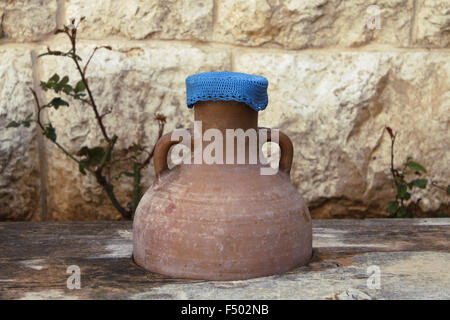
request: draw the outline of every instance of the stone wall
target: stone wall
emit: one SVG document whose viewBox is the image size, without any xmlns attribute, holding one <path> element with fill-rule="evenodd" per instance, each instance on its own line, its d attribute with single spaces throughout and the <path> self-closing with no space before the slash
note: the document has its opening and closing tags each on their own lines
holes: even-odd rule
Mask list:
<svg viewBox="0 0 450 320">
<path fill-rule="evenodd" d="M 111 45 L 113 51 L 99 51 L 89 66 L 89 80 L 102 110 L 112 110 L 105 119 L 107 128 L 120 136 L 119 150 L 138 140 L 145 145 L 154 145 L 158 125 L 152 120 L 156 111 L 168 116 L 166 131 L 191 124 L 193 113 L 186 108 L 184 80 L 191 73 L 222 70 L 260 74 L 269 79 L 269 107 L 260 114 L 261 126 L 279 128 L 292 138 L 295 150 L 292 180 L 304 196 L 315 218 L 346 217 L 385 217 L 386 204 L 395 194 L 389 171 L 389 138 L 384 130 L 386 124 L 399 132 L 395 156 L 399 164 L 411 155 L 426 167 L 432 180 L 445 187 L 450 180 L 450 0 L 351 0 L 347 1 L 331 0 L 192 0 L 188 1 L 148 0 L 0 0 L 0 220 L 76 220 L 120 218 L 93 179 L 80 175 L 76 165 L 42 137 L 37 128 L 4 129 L 9 121 L 23 118 L 35 109 L 29 87 L 39 88 L 39 79 L 45 80 L 54 73 L 76 75 L 70 61 L 52 57 L 36 58 L 46 47 L 67 49 L 65 36 L 52 34 L 72 17 L 86 17 L 79 32 L 81 56 L 85 59 L 95 45 Z M 70 109 L 44 114 L 57 129 L 58 141 L 73 152 L 83 145 L 93 145 L 100 135 L 89 109 L 75 103 Z M 443 191 L 429 187 L 414 196 L 420 200 L 421 215 L 450 214 L 449 199 Z M 118 190 L 122 202 L 131 191 L 130 181 L 123 179 Z M 144 183 L 147 188 L 153 179 L 152 167 L 144 172 Z M 42 92 L 37 92 L 44 101 L 48 96 Z"/>
</svg>

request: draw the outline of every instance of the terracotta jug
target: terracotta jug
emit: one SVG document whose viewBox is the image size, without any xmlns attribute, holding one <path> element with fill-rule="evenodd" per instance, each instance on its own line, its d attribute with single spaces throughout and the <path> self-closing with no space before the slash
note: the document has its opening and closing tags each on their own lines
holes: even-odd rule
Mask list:
<svg viewBox="0 0 450 320">
<path fill-rule="evenodd" d="M 261 168 L 268 166 L 259 162 L 251 164 L 248 151 L 244 163 L 225 164 L 226 142 L 223 146 L 224 164 L 195 164 L 191 154 L 191 164 L 182 163 L 168 170 L 167 155 L 171 146 L 180 142 L 180 138 L 174 141 L 171 133 L 166 134 L 156 143 L 154 161 L 156 177 L 154 183 L 141 199 L 134 218 L 133 229 L 133 255 L 136 263 L 148 270 L 175 277 L 214 280 L 236 280 L 278 274 L 306 263 L 312 255 L 312 223 L 309 211 L 303 199 L 290 181 L 290 171 L 293 158 L 293 147 L 289 137 L 279 131 L 280 161 L 278 170 L 275 174 L 261 175 Z M 243 102 L 231 100 L 220 101 L 197 101 L 194 105 L 194 118 L 202 124 L 202 133 L 211 128 L 217 129 L 225 135 L 226 129 L 261 130 L 258 126 L 258 112 Z M 184 142 L 195 148 L 193 140 Z M 249 148 L 249 141 L 245 141 L 245 147 Z M 202 148 L 209 143 L 202 141 Z M 268 141 L 272 133 L 268 130 Z M 263 142 L 258 140 L 259 149 Z M 238 157 L 235 151 L 234 160 Z"/>
</svg>

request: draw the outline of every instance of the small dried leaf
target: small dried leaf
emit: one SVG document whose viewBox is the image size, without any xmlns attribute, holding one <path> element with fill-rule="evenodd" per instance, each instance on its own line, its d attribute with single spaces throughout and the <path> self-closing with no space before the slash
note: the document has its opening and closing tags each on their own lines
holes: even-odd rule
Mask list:
<svg viewBox="0 0 450 320">
<path fill-rule="evenodd" d="M 395 136 L 392 129 L 389 127 L 385 127 L 389 134 L 391 138 L 391 139 L 395 137 Z"/>
<path fill-rule="evenodd" d="M 155 119 L 155 120 L 160 121 L 165 123 L 167 118 L 162 114 L 156 114 Z"/>
</svg>

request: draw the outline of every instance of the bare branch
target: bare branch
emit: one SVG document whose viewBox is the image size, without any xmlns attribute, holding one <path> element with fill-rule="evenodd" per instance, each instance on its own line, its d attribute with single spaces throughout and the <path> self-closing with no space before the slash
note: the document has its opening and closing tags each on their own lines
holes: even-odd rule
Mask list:
<svg viewBox="0 0 450 320">
<path fill-rule="evenodd" d="M 390 161 L 390 170 L 394 180 L 395 186 L 398 186 L 398 182 L 397 179 L 398 175 L 398 171 L 394 168 L 394 147 L 396 136 L 396 135 L 390 127 L 385 127 L 389 134 L 391 139 Z"/>
<path fill-rule="evenodd" d="M 95 47 L 87 61 L 84 67 L 83 68 L 83 73 L 86 74 L 86 71 L 89 64 L 96 51 L 100 48 L 99 47 Z"/>
<path fill-rule="evenodd" d="M 96 104 L 92 93 L 87 80 L 85 74 L 76 58 L 71 58 L 74 62 L 84 85 L 88 94 L 92 109 L 93 109 L 97 122 L 105 139 L 109 143 L 111 143 L 111 139 L 109 137 L 107 133 L 101 117 L 98 111 L 98 108 Z M 69 36 L 72 46 L 72 50 L 75 55 L 76 53 L 76 33 L 77 29 L 75 27 L 70 35 L 70 32 L 66 32 Z"/>
</svg>

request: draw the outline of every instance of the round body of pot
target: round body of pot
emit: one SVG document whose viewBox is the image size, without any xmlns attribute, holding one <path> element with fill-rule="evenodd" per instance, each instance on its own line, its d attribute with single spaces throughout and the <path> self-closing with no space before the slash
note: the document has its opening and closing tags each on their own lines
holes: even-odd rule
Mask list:
<svg viewBox="0 0 450 320">
<path fill-rule="evenodd" d="M 151 271 L 177 277 L 214 280 L 237 280 L 282 273 L 307 262 L 311 258 L 312 242 L 312 230 L 311 217 L 303 199 L 289 181 L 287 174 L 281 171 L 274 175 L 261 175 L 258 165 L 180 165 L 162 174 L 141 200 L 134 219 L 134 258 L 137 264 Z"/>
</svg>

